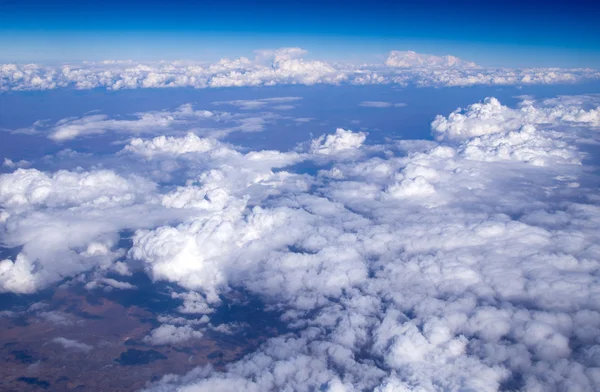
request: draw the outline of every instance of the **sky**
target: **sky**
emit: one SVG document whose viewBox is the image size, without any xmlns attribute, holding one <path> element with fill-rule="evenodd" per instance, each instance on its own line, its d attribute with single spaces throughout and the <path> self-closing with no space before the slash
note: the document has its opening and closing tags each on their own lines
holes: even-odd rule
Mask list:
<svg viewBox="0 0 600 392">
<path fill-rule="evenodd" d="M 452 1 L 266 1 L 137 1 L 23 1 L 1 0 L 0 5 L 0 60 L 6 62 L 48 62 L 117 59 L 130 59 L 142 61 L 183 59 L 212 61 L 220 58 L 247 55 L 256 49 L 296 46 L 308 49 L 313 55 L 332 61 L 373 61 L 391 50 L 412 50 L 440 55 L 451 54 L 488 66 L 538 66 L 595 67 L 600 64 L 600 34 L 597 21 L 600 17 L 600 6 L 595 2 L 569 1 Z"/>
</svg>

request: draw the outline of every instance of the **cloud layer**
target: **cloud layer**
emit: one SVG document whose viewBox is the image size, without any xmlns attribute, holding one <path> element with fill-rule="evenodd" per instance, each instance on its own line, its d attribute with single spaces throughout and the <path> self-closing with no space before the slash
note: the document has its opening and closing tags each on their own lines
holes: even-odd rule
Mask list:
<svg viewBox="0 0 600 392">
<path fill-rule="evenodd" d="M 452 56 L 441 57 L 413 52 L 391 51 L 384 64 L 367 64 L 359 66 L 304 59 L 305 51 L 299 48 L 283 48 L 273 51 L 258 51 L 254 60 L 243 57 L 236 59 L 223 59 L 214 64 L 180 62 L 135 63 L 130 61 L 107 61 L 96 63 L 71 64 L 54 67 L 32 64 L 0 64 L 0 91 L 23 90 L 43 90 L 68 87 L 79 89 L 106 88 L 112 90 L 139 88 L 158 88 L 181 87 L 207 88 L 251 86 L 267 86 L 287 84 L 379 84 L 412 85 L 420 87 L 431 86 L 514 85 L 568 83 L 600 79 L 600 71 L 589 69 L 532 68 L 525 69 L 484 68 Z"/>
<path fill-rule="evenodd" d="M 193 134 L 132 140 L 115 158 L 127 160 L 127 173 L 119 166 L 47 173 L 25 168 L 0 176 L 0 214 L 5 244 L 21 248 L 17 256 L 0 262 L 0 290 L 30 293 L 69 277 L 101 281 L 102 274 L 142 270 L 155 280 L 171 282 L 185 291 L 173 295 L 184 300 L 180 313 L 204 315 L 206 323 L 226 292 L 238 287 L 264 301 L 270 309 L 278 311 L 290 332 L 271 339 L 254 352 L 221 370 L 203 367 L 183 376 L 168 376 L 148 387 L 153 391 L 240 391 L 295 390 L 299 391 L 552 390 L 595 391 L 600 387 L 600 291 L 597 273 L 600 266 L 598 177 L 587 148 L 599 143 L 599 97 L 561 97 L 540 102 L 526 100 L 513 109 L 492 98 L 435 118 L 431 125 L 436 142 L 398 141 L 376 146 L 368 145 L 368 134 L 339 128 L 294 151 L 247 151 Z M 167 318 L 146 339 L 146 343 L 162 345 L 203 337 L 195 326 Z M 134 231 L 131 248 L 117 245 L 120 231 Z M 298 52 L 277 54 L 277 62 L 298 61 Z M 310 174 L 290 169 L 299 162 L 315 165 Z M 185 173 L 167 184 L 158 179 L 176 170 Z"/>
</svg>

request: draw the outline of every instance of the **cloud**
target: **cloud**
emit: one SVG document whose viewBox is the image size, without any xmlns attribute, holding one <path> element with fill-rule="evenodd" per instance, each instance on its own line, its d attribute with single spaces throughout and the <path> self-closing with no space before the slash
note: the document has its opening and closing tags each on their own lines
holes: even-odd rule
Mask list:
<svg viewBox="0 0 600 392">
<path fill-rule="evenodd" d="M 395 103 L 380 101 L 362 101 L 359 105 L 359 106 L 366 107 L 379 108 L 400 107 L 404 107 L 407 105 L 403 103 Z"/>
<path fill-rule="evenodd" d="M 136 289 L 136 287 L 130 283 L 119 281 L 109 278 L 102 278 L 100 279 L 91 281 L 85 285 L 85 289 L 91 290 L 99 287 L 103 287 L 105 291 L 106 290 L 118 289 L 121 290 L 129 290 Z"/>
<path fill-rule="evenodd" d="M 58 337 L 54 339 L 53 338 L 52 342 L 59 344 L 65 348 L 66 349 L 71 349 L 76 351 L 80 351 L 86 353 L 92 350 L 94 348 L 93 347 L 87 344 L 79 342 L 75 340 L 68 339 L 63 337 Z"/>
<path fill-rule="evenodd" d="M 358 66 L 343 64 L 331 64 L 324 61 L 303 59 L 306 51 L 300 48 L 281 48 L 283 49 L 258 51 L 254 60 L 243 57 L 236 59 L 223 59 L 214 64 L 182 62 L 169 62 L 141 63 L 110 61 L 63 65 L 56 67 L 31 64 L 26 65 L 0 64 L 0 91 L 23 90 L 43 90 L 70 87 L 78 89 L 89 89 L 101 87 L 113 90 L 139 88 L 172 88 L 179 87 L 208 88 L 297 84 L 311 85 L 318 84 L 384 84 L 413 85 L 418 87 L 437 86 L 506 85 L 569 83 L 600 79 L 600 71 L 589 69 L 532 68 L 517 69 L 477 67 L 474 63 L 451 56 L 440 57 L 407 51 L 391 51 L 384 64 L 370 64 Z M 246 107 L 259 104 L 247 102 Z"/>
<path fill-rule="evenodd" d="M 229 105 L 233 106 L 238 107 L 244 110 L 252 110 L 261 109 L 267 106 L 270 106 L 274 109 L 282 110 L 294 108 L 294 106 L 289 104 L 290 102 L 294 102 L 298 101 L 302 99 L 302 97 L 275 97 L 271 98 L 248 100 L 217 101 L 212 103 L 215 105 Z M 280 105 L 286 103 L 289 105 Z"/>
<path fill-rule="evenodd" d="M 2 291 L 33 292 L 53 281 L 91 271 L 96 281 L 118 261 L 145 272 L 155 281 L 166 281 L 180 287 L 170 295 L 183 302 L 175 311 L 203 317 L 194 322 L 168 314 L 145 340 L 151 344 L 172 344 L 200 337 L 225 294 L 238 289 L 261 300 L 278 313 L 288 329 L 224 369 L 199 368 L 183 376 L 170 375 L 148 386 L 150 391 L 193 390 L 459 390 L 597 390 L 600 385 L 597 357 L 600 317 L 598 281 L 600 208 L 597 193 L 598 176 L 587 146 L 598 141 L 598 96 L 564 97 L 538 102 L 526 100 L 513 109 L 492 98 L 434 118 L 431 125 L 435 141 L 386 142 L 380 146 L 368 146 L 366 133 L 338 129 L 292 151 L 244 151 L 214 139 L 204 139 L 192 134 L 133 140 L 100 170 L 49 173 L 19 169 L 0 178 L 0 201 L 4 210 L 3 239 L 12 246 L 24 246 L 18 257 L 0 263 Z M 130 249 L 120 249 L 116 245 L 120 229 L 135 231 Z M 174 166 L 179 174 L 160 186 L 152 180 L 157 172 L 172 174 Z M 314 162 L 314 172 L 294 172 L 292 164 Z M 119 159 L 128 160 L 128 176 L 117 170 Z M 285 62 L 299 52 L 276 54 Z"/>
<path fill-rule="evenodd" d="M 438 140 L 469 140 L 461 145 L 461 152 L 469 159 L 490 161 L 509 160 L 516 160 L 530 162 L 536 165 L 543 165 L 567 163 L 576 164 L 581 162 L 584 156 L 565 140 L 574 135 L 555 132 L 556 124 L 572 123 L 592 127 L 600 126 L 600 114 L 597 107 L 589 110 L 565 106 L 562 102 L 549 100 L 536 105 L 534 101 L 526 100 L 522 102 L 519 108 L 513 109 L 502 105 L 497 99 L 489 98 L 483 102 L 471 105 L 465 110 L 456 110 L 447 117 L 437 116 L 431 125 Z"/>
<path fill-rule="evenodd" d="M 29 293 L 95 267 L 110 269 L 113 261 L 122 256 L 124 252 L 116 247 L 120 230 L 130 227 L 148 227 L 165 218 L 165 210 L 154 196 L 156 184 L 135 175 L 121 176 L 111 170 L 79 171 L 59 171 L 49 174 L 33 169 L 18 169 L 12 173 L 0 175 L 0 198 L 3 232 L 3 245 L 9 247 L 22 247 L 15 259 L 0 260 L 0 291 L 9 291 L 21 293 Z"/>
<path fill-rule="evenodd" d="M 16 162 L 8 158 L 4 158 L 3 164 L 2 166 L 9 168 L 23 168 L 27 167 L 31 165 L 31 162 L 30 162 L 26 160 L 20 160 Z"/>
<path fill-rule="evenodd" d="M 50 139 L 59 142 L 63 142 L 92 135 L 97 135 L 112 132 L 122 137 L 163 134 L 172 135 L 179 135 L 188 133 L 192 131 L 212 137 L 222 137 L 233 132 L 259 132 L 264 130 L 266 124 L 282 119 L 290 119 L 270 112 L 263 112 L 258 114 L 219 112 L 196 109 L 190 104 L 184 104 L 172 110 L 154 111 L 135 113 L 125 119 L 115 119 L 103 114 L 95 114 L 79 117 L 65 118 L 53 124 L 37 121 L 27 130 L 31 133 L 46 133 Z M 25 161 L 16 163 L 9 160 L 5 160 L 5 166 L 16 167 L 16 165 L 25 166 L 29 164 Z M 62 158 L 69 153 L 75 153 L 67 149 L 58 154 Z M 9 130 L 14 133 L 23 133 L 22 129 Z M 270 109 L 279 110 L 276 105 Z M 269 102 L 269 98 L 264 100 Z"/>
<path fill-rule="evenodd" d="M 535 101 L 526 100 L 521 103 L 519 108 L 514 109 L 503 106 L 496 98 L 487 98 L 484 102 L 471 105 L 465 110 L 457 109 L 446 118 L 438 115 L 432 124 L 437 140 L 450 139 L 462 139 L 508 131 L 515 131 L 526 125 L 550 126 L 562 123 L 580 123 L 590 126 L 600 126 L 600 112 L 597 107 L 587 110 L 577 106 L 569 106 L 559 101 L 553 100 L 547 100 L 536 106 Z"/>
<path fill-rule="evenodd" d="M 188 133 L 185 138 L 181 138 L 160 136 L 147 141 L 137 138 L 131 140 L 129 144 L 122 151 L 150 158 L 162 154 L 172 156 L 180 155 L 190 153 L 207 152 L 216 148 L 217 144 L 216 140 L 206 139 L 202 139 L 192 133 Z"/>
<path fill-rule="evenodd" d="M 417 53 L 413 51 L 391 51 L 388 56 L 385 62 L 386 65 L 391 67 L 408 68 L 463 68 L 467 69 L 472 68 L 481 68 L 473 62 L 465 61 L 453 56 L 437 56 Z"/>
<path fill-rule="evenodd" d="M 567 384 L 592 391 L 598 386 L 586 348 L 600 332 L 600 315 L 590 296 L 596 296 L 592 272 L 595 267 L 591 240 L 600 216 L 592 198 L 583 203 L 574 199 L 588 191 L 568 186 L 568 181 L 584 175 L 580 162 L 565 160 L 559 165 L 542 166 L 519 155 L 522 144 L 504 140 L 505 158 L 492 149 L 511 132 L 528 132 L 550 140 L 550 149 L 544 144 L 529 147 L 539 155 L 551 154 L 560 146 L 577 156 L 577 139 L 564 136 L 587 127 L 586 135 L 594 130 L 587 121 L 551 123 L 551 131 L 514 128 L 513 122 L 496 115 L 493 132 L 457 138 L 405 155 L 335 163 L 333 169 L 319 173 L 322 181 L 317 193 L 294 194 L 293 210 L 274 205 L 268 209 L 248 211 L 232 221 L 224 235 L 213 229 L 200 231 L 245 249 L 239 252 L 230 246 L 202 244 L 205 249 L 222 249 L 211 257 L 225 257 L 211 266 L 222 276 L 214 289 L 239 284 L 287 309 L 282 318 L 297 332 L 268 340 L 262 348 L 220 372 L 203 367 L 185 376 L 168 376 L 149 390 L 175 390 L 180 387 L 201 391 L 211 389 L 279 390 L 285 388 L 296 390 L 394 390 L 467 389 L 492 391 L 507 387 L 551 390 Z M 495 159 L 475 159 L 467 147 L 478 139 L 482 156 Z M 269 222 L 264 233 L 250 228 L 254 222 Z M 489 117 L 482 112 L 470 118 L 488 123 Z M 580 271 L 585 278 L 570 279 L 572 271 Z M 195 286 L 199 291 L 211 286 L 212 281 Z M 591 326 L 590 333 L 581 333 L 583 325 Z M 541 111 L 547 103 L 531 106 Z M 280 201 L 288 206 L 289 195 Z M 566 182 L 559 174 L 571 176 Z"/>
<path fill-rule="evenodd" d="M 101 170 L 90 172 L 81 172 L 59 171 L 49 175 L 35 169 L 18 169 L 12 173 L 0 176 L 0 203 L 6 208 L 13 210 L 26 210 L 38 207 L 70 207 L 91 205 L 99 207 L 117 204 L 132 204 L 140 193 L 153 190 L 153 184 L 141 178 L 133 176 L 128 179 L 122 177 L 110 170 Z"/>
<path fill-rule="evenodd" d="M 338 128 L 334 135 L 323 135 L 317 139 L 313 140 L 310 150 L 313 154 L 318 154 L 329 155 L 345 151 L 353 150 L 358 148 L 363 144 L 366 139 L 366 133 L 361 132 L 355 133 L 351 131 Z"/>
<path fill-rule="evenodd" d="M 97 114 L 75 119 L 65 119 L 58 122 L 50 129 L 50 133 L 48 137 L 56 141 L 62 141 L 72 139 L 82 135 L 99 134 L 111 131 L 127 132 L 136 134 L 167 129 L 175 125 L 189 121 L 213 117 L 213 113 L 205 110 L 197 111 L 193 110 L 191 105 L 183 105 L 173 112 L 151 112 L 139 113 L 136 120 L 119 120 L 109 119 L 108 116 Z"/>
<path fill-rule="evenodd" d="M 202 332 L 192 329 L 189 325 L 177 326 L 170 324 L 164 324 L 159 327 L 152 330 L 150 334 L 143 339 L 144 342 L 154 345 L 165 345 L 176 344 L 188 341 L 192 339 L 199 339 L 203 337 Z"/>
</svg>

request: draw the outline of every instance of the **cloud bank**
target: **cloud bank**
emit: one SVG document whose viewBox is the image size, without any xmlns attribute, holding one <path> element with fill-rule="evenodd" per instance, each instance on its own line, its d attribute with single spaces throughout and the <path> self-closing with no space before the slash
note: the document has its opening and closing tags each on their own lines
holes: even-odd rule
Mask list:
<svg viewBox="0 0 600 392">
<path fill-rule="evenodd" d="M 223 59 L 214 64 L 198 63 L 177 61 L 173 62 L 135 63 L 131 61 L 115 61 L 89 62 L 51 67 L 37 64 L 0 64 L 0 91 L 43 90 L 69 87 L 77 89 L 105 88 L 111 90 L 139 88 L 172 88 L 179 87 L 208 88 L 297 84 L 309 85 L 320 84 L 388 84 L 423 87 L 432 86 L 439 87 L 485 85 L 516 85 L 570 83 L 600 79 L 600 71 L 590 69 L 532 68 L 517 69 L 501 68 L 484 68 L 452 56 L 441 57 L 413 52 L 391 51 L 384 64 L 365 64 L 359 66 L 304 59 L 305 50 L 298 48 L 283 48 L 271 51 L 258 51 L 254 60 L 243 57 L 236 59 Z"/>
<path fill-rule="evenodd" d="M 205 315 L 204 324 L 229 290 L 240 288 L 264 301 L 290 329 L 287 333 L 270 339 L 254 352 L 218 371 L 207 366 L 182 376 L 167 376 L 147 388 L 151 391 L 244 391 L 295 390 L 299 391 L 552 390 L 595 391 L 600 387 L 600 287 L 597 276 L 600 260 L 600 198 L 596 197 L 599 181 L 590 151 L 599 141 L 599 97 L 561 97 L 541 102 L 526 100 L 513 109 L 492 98 L 435 118 L 431 125 L 436 142 L 393 141 L 377 146 L 368 145 L 368 134 L 339 128 L 294 151 L 243 151 L 214 139 L 203 139 L 194 134 L 133 140 L 116 155 L 129 161 L 126 174 L 118 166 L 69 172 L 46 173 L 24 168 L 0 176 L 1 221 L 4 243 L 21 249 L 16 257 L 0 262 L 0 290 L 12 292 L 33 292 L 63 279 L 119 271 L 118 262 L 146 272 L 153 280 L 172 282 L 185 292 L 172 294 L 185 300 L 179 313 Z M 146 343 L 161 345 L 201 338 L 201 331 L 168 318 L 147 337 Z M 155 170 L 167 171 L 184 169 L 185 176 L 165 185 L 153 179 Z M 120 248 L 117 235 L 123 230 L 134 231 L 131 247 Z M 300 162 L 315 164 L 313 172 L 295 172 L 291 166 Z M 282 55 L 277 61 L 298 61 L 296 52 Z"/>
</svg>

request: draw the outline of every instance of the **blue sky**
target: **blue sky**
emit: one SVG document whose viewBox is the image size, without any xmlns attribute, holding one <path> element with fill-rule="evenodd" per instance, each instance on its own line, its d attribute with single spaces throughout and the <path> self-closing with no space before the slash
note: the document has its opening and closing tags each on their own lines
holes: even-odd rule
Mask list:
<svg viewBox="0 0 600 392">
<path fill-rule="evenodd" d="M 301 45 L 314 55 L 329 60 L 374 61 L 393 49 L 439 54 L 452 54 L 490 66 L 600 66 L 600 43 L 597 22 L 600 18 L 600 6 L 591 2 L 487 1 L 428 1 L 424 2 L 390 1 L 207 1 L 187 2 L 131 1 L 123 2 L 108 0 L 100 3 L 87 0 L 77 1 L 1 0 L 0 5 L 0 61 L 39 62 L 95 60 L 111 58 L 140 60 L 177 59 L 213 60 L 226 56 L 252 55 L 254 49 Z"/>
</svg>

